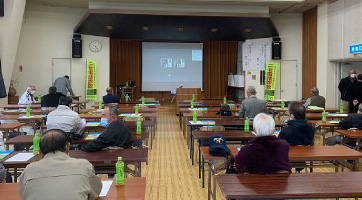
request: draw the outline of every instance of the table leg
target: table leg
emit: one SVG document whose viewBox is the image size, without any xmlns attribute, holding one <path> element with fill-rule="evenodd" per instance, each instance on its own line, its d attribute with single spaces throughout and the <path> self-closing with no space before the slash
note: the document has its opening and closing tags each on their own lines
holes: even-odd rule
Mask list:
<svg viewBox="0 0 362 200">
<path fill-rule="evenodd" d="M 150 144 L 151 150 L 153 146 L 153 140 L 152 142 L 153 138 L 151 133 Z"/>
<path fill-rule="evenodd" d="M 194 165 L 194 138 L 192 132 L 190 134 L 191 141 L 190 139 L 191 143 L 191 144 L 190 147 L 191 145 L 190 149 L 191 153 L 192 165 Z"/>
<path fill-rule="evenodd" d="M 212 199 L 211 198 L 211 164 L 212 166 L 211 161 L 209 161 L 208 164 L 208 200 Z"/>
<path fill-rule="evenodd" d="M 16 184 L 17 180 L 17 168 L 15 166 L 14 171 L 14 181 Z"/>
<path fill-rule="evenodd" d="M 359 160 L 357 157 L 354 161 L 354 171 L 359 171 Z"/>
<path fill-rule="evenodd" d="M 200 150 L 201 140 L 198 140 L 198 146 L 199 144 L 198 148 L 198 152 L 199 158 L 198 157 L 199 164 L 198 162 L 199 168 L 199 178 L 201 178 L 201 154 Z"/>
<path fill-rule="evenodd" d="M 204 178 L 205 180 L 205 174 L 204 176 L 205 171 L 204 166 L 204 158 L 202 155 L 202 159 L 201 162 L 202 160 L 201 166 L 202 164 L 202 188 L 206 187 L 205 186 L 204 184 L 205 182 Z"/>
<path fill-rule="evenodd" d="M 216 178 L 215 175 L 216 177 L 215 172 L 213 169 L 212 173 L 213 177 L 213 200 L 216 200 Z"/>
<path fill-rule="evenodd" d="M 5 132 L 5 138 L 7 142 L 9 139 L 9 129 L 5 130 L 4 134 Z M 9 150 L 9 146 L 7 143 L 5 146 L 6 150 Z M 4 136 L 3 138 L 3 144 L 4 142 Z"/>
<path fill-rule="evenodd" d="M 179 115 L 180 130 L 181 128 L 182 130 L 182 114 L 180 110 Z"/>
</svg>

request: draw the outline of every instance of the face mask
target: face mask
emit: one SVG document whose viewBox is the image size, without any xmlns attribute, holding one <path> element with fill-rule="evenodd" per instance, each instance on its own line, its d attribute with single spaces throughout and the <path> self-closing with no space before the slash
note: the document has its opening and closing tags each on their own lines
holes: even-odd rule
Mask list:
<svg viewBox="0 0 362 200">
<path fill-rule="evenodd" d="M 104 127 L 108 127 L 109 123 L 107 118 L 101 118 L 100 125 Z"/>
<path fill-rule="evenodd" d="M 356 74 L 351 74 L 351 76 L 350 74 L 351 78 L 356 78 Z"/>
<path fill-rule="evenodd" d="M 36 91 L 32 91 L 29 93 L 34 94 L 35 94 Z"/>
</svg>

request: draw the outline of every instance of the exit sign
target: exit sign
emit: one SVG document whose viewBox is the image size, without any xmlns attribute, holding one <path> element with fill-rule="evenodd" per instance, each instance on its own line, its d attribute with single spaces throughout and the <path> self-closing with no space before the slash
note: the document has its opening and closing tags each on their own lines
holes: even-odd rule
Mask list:
<svg viewBox="0 0 362 200">
<path fill-rule="evenodd" d="M 354 45 L 350 46 L 350 53 L 353 54 L 362 53 L 362 44 L 357 44 L 359 45 Z"/>
</svg>

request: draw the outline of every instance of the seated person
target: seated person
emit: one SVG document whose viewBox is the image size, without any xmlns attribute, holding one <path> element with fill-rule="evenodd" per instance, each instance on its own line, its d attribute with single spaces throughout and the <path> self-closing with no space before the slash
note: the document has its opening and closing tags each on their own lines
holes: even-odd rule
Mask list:
<svg viewBox="0 0 362 200">
<path fill-rule="evenodd" d="M 18 104 L 21 105 L 29 105 L 37 102 L 36 101 L 34 98 L 34 95 L 36 91 L 36 90 L 35 86 L 28 86 L 26 90 L 22 95 L 19 100 Z"/>
<path fill-rule="evenodd" d="M 118 111 L 116 107 L 105 107 L 102 111 L 101 125 L 107 127 L 98 137 L 89 143 L 83 145 L 81 149 L 84 151 L 99 151 L 103 149 L 108 147 L 115 146 L 125 148 L 132 148 L 132 143 L 131 134 L 128 128 L 118 118 Z"/>
<path fill-rule="evenodd" d="M 292 102 L 289 106 L 288 110 L 289 114 L 289 119 L 286 126 L 285 125 L 279 134 L 277 138 L 286 140 L 289 144 L 290 146 L 303 145 L 313 145 L 313 141 L 315 132 L 315 128 L 312 125 L 308 124 L 306 118 L 305 120 L 306 112 L 306 107 L 304 107 L 302 103 Z"/>
<path fill-rule="evenodd" d="M 65 96 L 61 93 L 57 93 L 57 88 L 53 86 L 49 88 L 49 93 L 46 95 L 42 97 L 41 102 L 41 107 L 47 107 L 47 108 L 51 107 L 55 108 L 58 107 L 59 103 L 59 100 L 61 96 Z"/>
<path fill-rule="evenodd" d="M 86 123 L 86 121 L 85 120 L 80 118 L 78 113 L 75 112 L 70 109 L 70 104 L 72 103 L 72 99 L 69 97 L 62 97 L 59 99 L 59 103 L 58 108 L 48 114 L 47 119 L 46 125 L 48 130 L 53 129 L 59 129 L 64 131 L 65 132 L 69 133 L 74 132 L 78 132 L 84 128 Z"/>
<path fill-rule="evenodd" d="M 106 91 L 107 93 L 107 95 L 103 96 L 103 102 L 104 104 L 115 103 L 120 103 L 120 98 L 112 93 L 114 92 L 112 87 L 107 87 Z"/>
<path fill-rule="evenodd" d="M 254 86 L 249 86 L 247 90 L 247 94 L 248 98 L 241 102 L 241 110 L 239 116 L 242 117 L 246 118 L 246 117 L 250 118 L 254 118 L 257 114 L 262 113 L 264 113 L 266 109 L 266 104 L 264 100 L 261 100 L 259 99 L 255 96 L 257 92 Z"/>
<path fill-rule="evenodd" d="M 256 138 L 251 140 L 248 144 L 242 147 L 239 152 L 235 159 L 236 167 L 239 173 L 264 174 L 269 174 L 281 172 L 291 172 L 292 166 L 289 160 L 289 146 L 286 141 L 277 139 L 276 137 L 272 135 L 274 133 L 275 125 L 273 118 L 266 114 L 262 113 L 256 115 L 253 121 L 253 128 L 255 132 Z"/>
<path fill-rule="evenodd" d="M 325 99 L 324 97 L 319 95 L 319 91 L 318 88 L 314 87 L 310 89 L 310 93 L 313 95 L 307 99 L 304 105 L 306 107 L 311 106 L 315 106 L 325 108 Z"/>
<path fill-rule="evenodd" d="M 94 169 L 91 163 L 84 159 L 75 159 L 68 156 L 70 144 L 68 140 L 68 135 L 62 130 L 55 129 L 53 130 L 49 130 L 42 135 L 40 142 L 40 147 L 41 153 L 44 157 L 39 161 L 29 164 L 19 178 L 20 186 L 20 193 L 21 199 L 34 200 L 52 200 L 75 199 L 79 200 L 96 199 L 99 195 L 102 188 L 102 184 L 100 178 L 95 175 Z"/>
</svg>

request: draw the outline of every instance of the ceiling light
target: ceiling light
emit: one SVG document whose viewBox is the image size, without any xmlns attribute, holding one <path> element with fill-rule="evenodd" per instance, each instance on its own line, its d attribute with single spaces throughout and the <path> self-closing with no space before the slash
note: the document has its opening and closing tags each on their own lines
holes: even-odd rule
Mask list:
<svg viewBox="0 0 362 200">
<path fill-rule="evenodd" d="M 248 28 L 244 30 L 245 33 L 249 33 L 253 30 L 250 28 Z"/>
<path fill-rule="evenodd" d="M 107 30 L 112 30 L 113 28 L 113 26 L 109 25 L 107 26 L 106 27 Z"/>
<path fill-rule="evenodd" d="M 179 27 L 178 26 L 177 31 L 182 32 L 183 32 L 184 28 L 183 30 L 183 27 Z"/>
<path fill-rule="evenodd" d="M 218 29 L 216 28 L 212 28 L 211 31 L 212 32 L 214 33 L 218 31 Z"/>
<path fill-rule="evenodd" d="M 149 27 L 145 26 L 143 27 L 142 28 L 143 31 L 148 31 L 149 29 Z"/>
</svg>

